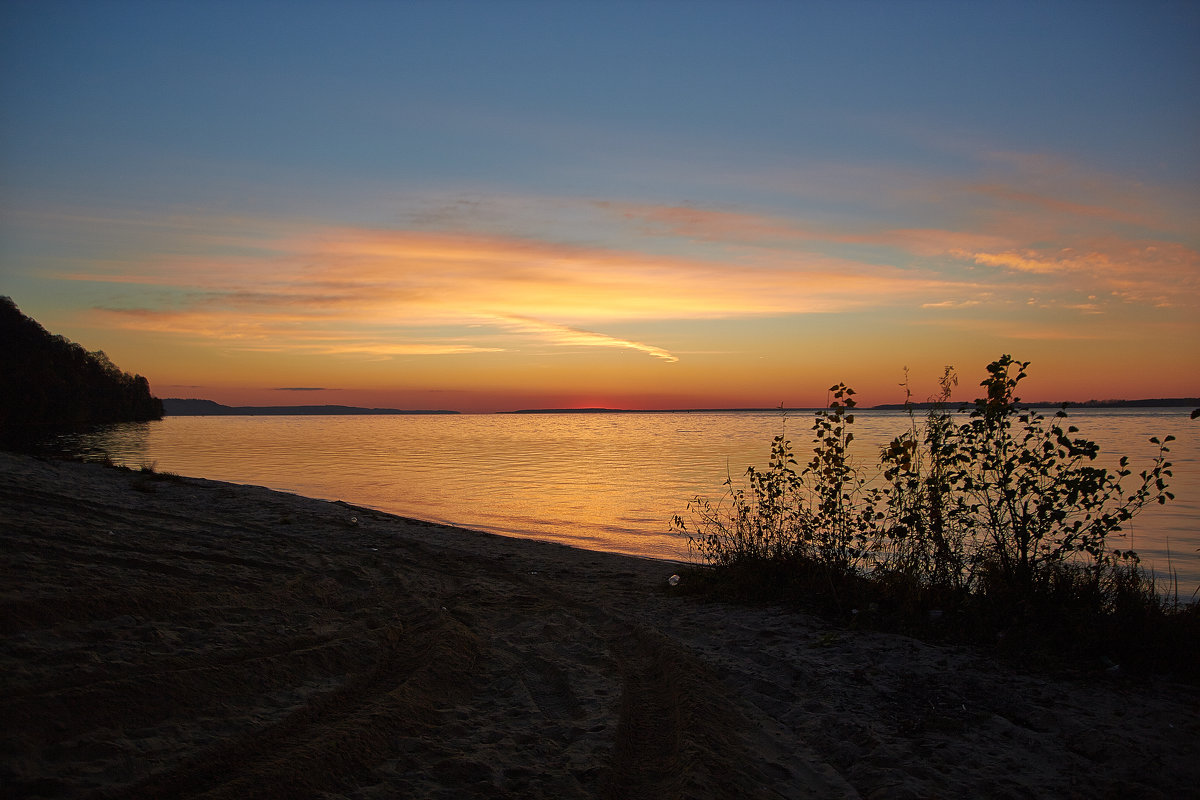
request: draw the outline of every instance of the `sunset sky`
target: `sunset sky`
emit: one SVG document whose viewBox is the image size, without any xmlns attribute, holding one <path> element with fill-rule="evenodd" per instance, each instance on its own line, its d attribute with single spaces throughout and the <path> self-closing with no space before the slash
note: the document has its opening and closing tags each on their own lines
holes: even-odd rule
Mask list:
<svg viewBox="0 0 1200 800">
<path fill-rule="evenodd" d="M 341 404 L 482 411 L 571 406 L 644 408 L 822 406 L 830 383 L 845 381 L 869 404 L 903 401 L 904 367 L 922 400 L 949 363 L 963 375 L 957 399 L 970 399 L 987 363 L 1005 352 L 1033 363 L 1026 399 L 1200 396 L 1200 2 L 432 2 L 5 2 L 0 8 L 0 291 L 42 324 L 149 378 L 155 395 L 254 405 Z"/>
</svg>

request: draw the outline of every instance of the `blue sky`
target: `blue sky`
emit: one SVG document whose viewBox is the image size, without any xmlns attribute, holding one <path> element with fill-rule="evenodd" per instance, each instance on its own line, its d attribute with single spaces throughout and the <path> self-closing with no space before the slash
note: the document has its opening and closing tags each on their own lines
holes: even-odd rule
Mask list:
<svg viewBox="0 0 1200 800">
<path fill-rule="evenodd" d="M 476 410 L 542 403 L 797 405 L 817 401 L 832 380 L 853 380 L 882 396 L 907 364 L 934 382 L 944 362 L 975 370 L 1005 351 L 1045 364 L 1045 393 L 1200 394 L 1199 337 L 1200 5 L 1193 3 L 515 3 L 225 3 L 6 3 L 0 17 L 0 289 L 41 322 L 148 376 L 159 394 L 265 401 L 276 383 L 328 387 L 327 402 L 382 400 L 411 405 L 436 397 Z"/>
</svg>

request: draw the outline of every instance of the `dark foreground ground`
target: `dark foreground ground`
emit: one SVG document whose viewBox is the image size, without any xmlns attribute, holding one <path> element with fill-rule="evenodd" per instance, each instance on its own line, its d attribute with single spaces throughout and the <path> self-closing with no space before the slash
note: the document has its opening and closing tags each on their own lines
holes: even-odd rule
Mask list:
<svg viewBox="0 0 1200 800">
<path fill-rule="evenodd" d="M 672 594 L 666 584 L 672 565 L 462 531 L 256 488 L 33 459 L 0 452 L 0 792 L 6 797 L 694 798 L 1187 797 L 1200 787 L 1200 692 L 1192 687 L 1089 670 L 1069 677 L 1017 672 L 968 649 L 935 646 L 895 635 L 837 629 L 815 618 L 775 609 L 731 607 Z"/>
</svg>

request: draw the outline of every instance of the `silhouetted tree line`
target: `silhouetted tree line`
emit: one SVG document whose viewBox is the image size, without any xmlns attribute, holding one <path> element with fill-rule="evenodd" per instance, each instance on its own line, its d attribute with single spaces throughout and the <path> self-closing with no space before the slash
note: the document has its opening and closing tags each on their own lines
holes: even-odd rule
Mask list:
<svg viewBox="0 0 1200 800">
<path fill-rule="evenodd" d="M 0 429 L 39 424 L 68 425 L 161 419 L 164 413 L 161 400 L 151 395 L 148 381 L 144 377 L 123 372 L 101 351 L 92 352 L 60 335 L 52 335 L 36 321 L 21 312 L 11 298 L 0 296 Z"/>
</svg>

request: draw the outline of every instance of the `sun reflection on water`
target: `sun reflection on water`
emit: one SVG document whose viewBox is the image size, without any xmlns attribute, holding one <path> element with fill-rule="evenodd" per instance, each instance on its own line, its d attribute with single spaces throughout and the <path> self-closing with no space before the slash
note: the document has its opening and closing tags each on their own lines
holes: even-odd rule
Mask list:
<svg viewBox="0 0 1200 800">
<path fill-rule="evenodd" d="M 160 422 L 112 426 L 77 441 L 75 446 L 133 466 L 154 462 L 161 471 L 264 486 L 327 499 L 339 499 L 393 513 L 505 534 L 552 540 L 581 547 L 663 559 L 688 559 L 686 541 L 669 532 L 669 520 L 695 496 L 720 497 L 727 476 L 739 480 L 748 465 L 765 466 L 771 439 L 785 430 L 802 462 L 808 450 L 810 418 L 803 413 L 676 413 L 419 416 L 169 417 Z M 1169 561 L 1188 595 L 1200 584 L 1200 422 L 1188 420 L 1188 409 L 1089 410 L 1071 411 L 1071 421 L 1102 447 L 1102 459 L 1128 454 L 1136 471 L 1148 465 L 1156 450 L 1147 440 L 1170 433 L 1176 502 L 1150 508 L 1133 521 L 1122 549 L 1132 546 L 1162 574 Z M 865 464 L 875 463 L 878 449 L 910 423 L 902 412 L 857 412 L 854 451 Z"/>
</svg>

